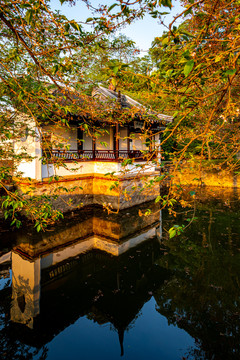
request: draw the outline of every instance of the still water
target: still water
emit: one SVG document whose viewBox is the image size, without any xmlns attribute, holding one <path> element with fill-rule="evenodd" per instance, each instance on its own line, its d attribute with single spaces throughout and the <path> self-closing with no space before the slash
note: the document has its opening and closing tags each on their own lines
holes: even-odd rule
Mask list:
<svg viewBox="0 0 240 360">
<path fill-rule="evenodd" d="M 63 222 L 41 234 L 37 234 L 29 227 L 15 233 L 2 228 L 0 246 L 0 359 L 105 359 L 158 359 L 166 360 L 189 359 L 240 359 L 240 239 L 239 204 L 230 202 L 202 205 L 197 212 L 197 219 L 182 235 L 169 240 L 165 230 L 177 222 L 186 224 L 189 214 L 181 213 L 177 219 L 170 218 L 165 213 L 159 228 L 159 215 L 154 204 L 145 205 L 153 211 L 149 217 L 138 217 L 138 207 L 122 211 L 117 215 L 108 215 L 100 209 L 86 209 L 78 213 L 68 215 Z"/>
</svg>

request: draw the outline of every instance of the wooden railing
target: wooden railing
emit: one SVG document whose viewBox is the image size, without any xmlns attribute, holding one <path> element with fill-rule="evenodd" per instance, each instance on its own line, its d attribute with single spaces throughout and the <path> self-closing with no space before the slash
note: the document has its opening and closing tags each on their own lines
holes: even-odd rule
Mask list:
<svg viewBox="0 0 240 360">
<path fill-rule="evenodd" d="M 146 160 L 147 156 L 142 151 L 138 150 L 117 150 L 119 151 L 111 150 L 59 150 L 53 149 L 49 155 L 50 159 L 48 160 L 57 161 L 58 159 L 62 159 L 65 161 L 121 161 L 128 158 L 138 160 Z"/>
</svg>

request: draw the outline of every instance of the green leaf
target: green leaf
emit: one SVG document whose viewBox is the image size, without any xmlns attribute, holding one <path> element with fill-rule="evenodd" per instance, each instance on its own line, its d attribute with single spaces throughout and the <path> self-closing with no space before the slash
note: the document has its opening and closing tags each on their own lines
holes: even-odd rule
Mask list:
<svg viewBox="0 0 240 360">
<path fill-rule="evenodd" d="M 13 220 L 10 225 L 11 226 L 13 226 L 15 223 L 17 219 L 13 219 Z"/>
<path fill-rule="evenodd" d="M 70 28 L 70 24 L 68 23 L 66 23 L 64 27 L 65 27 L 65 31 L 68 33 Z"/>
<path fill-rule="evenodd" d="M 215 59 L 215 62 L 219 62 L 221 60 L 222 56 L 221 55 L 217 55 Z"/>
<path fill-rule="evenodd" d="M 18 202 L 14 203 L 13 207 L 13 211 L 14 210 L 18 208 L 18 203 L 16 203 Z"/>
<path fill-rule="evenodd" d="M 11 139 L 12 135 L 10 132 L 8 133 L 6 133 L 6 137 L 9 139 Z"/>
<path fill-rule="evenodd" d="M 117 66 L 116 65 L 113 69 L 114 74 L 116 75 L 118 73 L 119 67 Z"/>
<path fill-rule="evenodd" d="M 165 37 L 162 41 L 162 45 L 166 45 L 170 42 L 169 41 L 168 37 Z"/>
<path fill-rule="evenodd" d="M 118 5 L 119 4 L 115 3 L 113 4 L 108 8 L 108 12 L 110 12 L 114 7 Z"/>
<path fill-rule="evenodd" d="M 32 10 L 28 10 L 26 13 L 25 17 L 27 24 L 30 24 L 32 22 L 33 12 Z"/>
<path fill-rule="evenodd" d="M 194 60 L 189 60 L 186 64 L 184 68 L 184 74 L 186 78 L 190 73 L 192 70 L 194 66 Z"/>
<path fill-rule="evenodd" d="M 121 164 L 121 166 L 125 166 L 129 164 L 132 164 L 132 159 L 125 159 Z"/>
<path fill-rule="evenodd" d="M 169 229 L 169 237 L 170 239 L 174 237 L 176 235 L 176 231 L 177 231 L 175 227 L 173 227 Z"/>
<path fill-rule="evenodd" d="M 157 18 L 158 12 L 159 11 L 152 11 L 149 13 L 153 18 Z"/>
<path fill-rule="evenodd" d="M 182 34 L 186 35 L 190 37 L 193 37 L 194 39 L 195 36 L 189 32 L 185 30 L 179 30 L 179 33 Z"/>
<path fill-rule="evenodd" d="M 115 86 L 117 85 L 117 82 L 115 78 L 114 77 L 111 81 L 114 87 Z"/>
<path fill-rule="evenodd" d="M 189 8 L 189 9 L 185 11 L 184 16 L 185 18 L 188 14 L 192 14 L 192 8 Z"/>
<path fill-rule="evenodd" d="M 54 75 L 56 74 L 59 68 L 59 65 L 55 65 L 54 67 L 53 65 L 52 71 Z"/>
<path fill-rule="evenodd" d="M 105 147 L 107 148 L 108 147 L 108 143 L 103 141 L 100 141 L 100 144 Z"/>
<path fill-rule="evenodd" d="M 71 26 L 76 30 L 79 31 L 81 31 L 81 29 L 78 23 L 74 22 L 71 22 Z"/>
<path fill-rule="evenodd" d="M 170 10 L 172 8 L 172 4 L 171 0 L 159 0 L 159 5 L 162 6 L 169 7 Z"/>
<path fill-rule="evenodd" d="M 236 73 L 236 69 L 230 69 L 226 71 L 225 74 L 225 75 L 229 75 L 230 76 L 235 74 Z"/>
<path fill-rule="evenodd" d="M 20 228 L 21 224 L 21 221 L 20 220 L 16 220 L 16 224 L 15 222 L 16 228 Z"/>
<path fill-rule="evenodd" d="M 160 182 L 161 181 L 165 178 L 165 174 L 160 176 L 155 177 L 154 181 L 156 182 Z"/>
</svg>

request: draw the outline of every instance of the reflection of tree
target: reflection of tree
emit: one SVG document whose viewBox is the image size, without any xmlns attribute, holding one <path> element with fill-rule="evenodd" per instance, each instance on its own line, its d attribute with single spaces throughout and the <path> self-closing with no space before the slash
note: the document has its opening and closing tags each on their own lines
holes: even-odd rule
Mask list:
<svg viewBox="0 0 240 360">
<path fill-rule="evenodd" d="M 163 255 L 158 242 L 146 242 L 116 258 L 100 251 L 93 251 L 82 254 L 71 260 L 66 260 L 69 264 L 66 272 L 62 272 L 57 276 L 50 278 L 49 273 L 65 263 L 56 264 L 41 271 L 41 296 L 40 313 L 31 331 L 28 327 L 10 326 L 7 320 L 2 321 L 2 326 L 0 344 L 11 356 L 15 360 L 16 356 L 13 352 L 23 354 L 25 359 L 31 359 L 36 348 L 41 349 L 42 359 L 47 350 L 42 354 L 45 344 L 80 317 L 85 316 L 101 325 L 108 323 L 119 337 L 121 354 L 124 350 L 124 333 L 133 326 L 143 306 L 153 294 L 157 303 L 157 310 L 168 319 L 169 324 L 174 324 L 188 332 L 196 340 L 196 346 L 188 351 L 189 358 L 202 359 L 239 359 L 239 339 L 240 295 L 239 283 L 240 264 L 239 241 L 235 235 L 240 232 L 237 213 L 222 213 L 213 209 L 209 212 L 203 210 L 198 216 L 199 220 L 180 237 L 164 241 L 167 248 Z M 5 308 L 0 301 L 2 315 L 9 313 L 10 294 L 7 295 Z M 123 219 L 126 224 L 129 217 Z"/>
<path fill-rule="evenodd" d="M 109 281 L 109 277 L 101 275 L 101 282 L 102 290 L 100 295 L 92 308 L 88 317 L 99 323 L 109 323 L 113 325 L 113 328 L 118 334 L 121 351 L 122 356 L 124 353 L 124 333 L 134 326 L 134 324 L 139 315 L 144 304 L 149 301 L 152 295 L 152 290 L 159 287 L 169 275 L 166 270 L 154 265 L 154 259 L 159 256 L 159 251 L 156 242 L 154 247 L 151 243 L 146 246 L 141 246 L 141 252 L 137 252 L 133 251 L 128 253 L 128 259 L 125 255 L 119 259 L 118 267 L 115 276 L 114 282 Z M 96 276 L 95 281 L 100 281 Z"/>
<path fill-rule="evenodd" d="M 165 266 L 173 272 L 173 277 L 154 293 L 155 298 L 158 305 L 157 311 L 168 318 L 168 322 L 186 330 L 196 340 L 197 349 L 192 350 L 191 356 L 193 355 L 198 359 L 202 357 L 206 359 L 238 359 L 240 354 L 239 344 L 240 328 L 240 291 L 239 284 L 240 262 L 240 253 L 233 255 L 231 236 L 235 225 L 231 223 L 230 219 L 225 213 L 225 223 L 221 214 L 210 211 L 209 216 L 203 213 L 197 224 L 181 238 L 177 238 L 166 242 L 170 252 L 165 257 L 161 257 L 158 262 L 161 266 Z M 235 239 L 234 244 L 238 245 L 240 239 Z"/>
</svg>

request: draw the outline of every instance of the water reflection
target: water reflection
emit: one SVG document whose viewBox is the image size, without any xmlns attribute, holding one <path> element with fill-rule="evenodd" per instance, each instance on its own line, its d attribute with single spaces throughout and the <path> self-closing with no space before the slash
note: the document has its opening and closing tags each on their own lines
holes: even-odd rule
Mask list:
<svg viewBox="0 0 240 360">
<path fill-rule="evenodd" d="M 100 324 L 110 322 L 117 331 L 122 355 L 124 354 L 123 343 L 124 332 L 135 317 L 143 305 L 150 297 L 148 292 L 150 284 L 145 277 L 152 265 L 156 256 L 151 245 L 147 245 L 147 254 L 141 250 L 137 250 L 137 256 L 129 255 L 131 249 L 154 237 L 159 226 L 159 215 L 155 204 L 148 205 L 152 211 L 151 215 L 145 218 L 138 217 L 139 208 L 123 211 L 116 215 L 108 215 L 99 209 L 88 209 L 69 217 L 62 223 L 48 232 L 39 234 L 21 231 L 16 234 L 15 241 L 11 254 L 12 274 L 12 299 L 10 313 L 11 325 L 13 332 L 18 329 L 12 323 L 17 323 L 25 325 L 18 334 L 18 338 L 23 343 L 37 348 L 41 347 L 78 318 L 85 315 Z M 1 256 L 2 263 L 7 259 L 8 253 Z M 126 262 L 130 256 L 130 262 L 126 267 Z"/>
<path fill-rule="evenodd" d="M 165 233 L 160 244 L 156 237 L 160 232 L 156 206 L 152 204 L 153 214 L 146 218 L 139 217 L 137 208 L 121 212 L 119 215 L 107 215 L 101 211 L 89 209 L 76 215 L 70 216 L 62 224 L 39 236 L 23 231 L 16 234 L 11 254 L 12 285 L 9 281 L 9 261 L 4 261 L 0 267 L 4 283 L 0 291 L 0 348 L 6 359 L 34 358 L 49 359 L 67 358 L 57 338 L 61 340 L 70 351 L 66 330 L 70 331 L 74 342 L 71 358 L 117 358 L 121 356 L 127 359 L 144 359 L 148 357 L 152 359 L 239 359 L 240 281 L 240 227 L 238 214 L 230 210 L 202 209 L 198 215 L 198 221 L 180 237 L 174 238 L 169 241 Z M 91 328 L 91 345 L 84 354 L 84 343 L 80 340 L 88 330 L 88 323 L 96 324 L 102 329 L 96 340 L 95 330 Z M 108 341 L 109 333 L 106 334 L 106 323 L 113 330 L 118 341 L 118 348 L 113 347 L 114 340 Z M 165 214 L 163 228 L 171 226 L 172 221 Z M 97 341 L 107 344 L 108 355 L 101 348 Z M 79 326 L 79 319 L 84 319 L 84 330 Z M 164 319 L 167 319 L 169 330 L 161 331 L 167 326 Z M 0 260 L 9 255 L 6 250 Z M 60 347 L 64 353 L 57 353 Z M 177 221 L 185 221 L 184 216 Z"/>
<path fill-rule="evenodd" d="M 58 278 L 67 278 L 67 274 L 77 271 L 79 276 L 82 272 L 84 274 L 82 281 L 86 280 L 84 277 L 89 272 L 96 273 L 97 260 L 92 258 L 95 250 L 100 250 L 112 255 L 118 256 L 124 253 L 133 247 L 154 236 L 156 232 L 156 224 L 158 219 L 158 215 L 155 208 L 152 215 L 144 219 L 144 220 L 138 216 L 138 209 L 134 209 L 130 212 L 122 212 L 118 215 L 105 216 L 107 215 L 99 210 L 89 210 L 83 213 L 78 214 L 75 219 L 70 218 L 58 228 L 46 233 L 33 236 L 33 234 L 17 233 L 17 243 L 12 252 L 12 296 L 11 321 L 18 322 L 24 324 L 33 329 L 33 321 L 40 312 L 40 298 L 41 288 L 53 280 L 56 285 Z M 86 253 L 87 255 L 82 256 L 80 261 L 79 256 Z M 87 263 L 89 263 L 86 271 L 85 268 Z M 119 284 L 119 273 L 117 276 Z"/>
<path fill-rule="evenodd" d="M 198 349 L 192 349 L 191 354 L 194 358 L 219 359 L 239 359 L 240 355 L 239 337 L 240 315 L 240 235 L 239 213 L 229 207 L 226 211 L 218 207 L 218 210 L 212 208 L 206 211 L 199 211 L 198 220 L 182 238 L 176 238 L 171 241 L 165 240 L 169 252 L 167 256 L 159 258 L 157 263 L 161 266 L 170 270 L 172 274 L 171 280 L 157 291 L 155 298 L 158 305 L 157 311 L 168 318 L 169 323 L 176 325 L 185 330 L 193 337 L 198 345 Z"/>
</svg>

